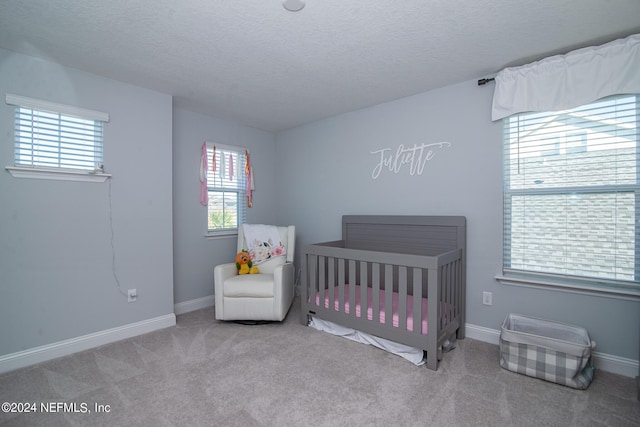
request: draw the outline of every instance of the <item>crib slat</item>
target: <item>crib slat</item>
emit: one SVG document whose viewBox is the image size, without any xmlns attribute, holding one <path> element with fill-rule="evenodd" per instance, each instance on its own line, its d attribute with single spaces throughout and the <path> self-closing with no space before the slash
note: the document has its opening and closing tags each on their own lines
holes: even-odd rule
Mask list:
<svg viewBox="0 0 640 427">
<path fill-rule="evenodd" d="M 453 297 L 452 320 L 457 319 L 458 315 L 458 308 L 460 303 L 458 286 L 459 277 L 458 261 L 455 261 L 453 265 L 453 276 L 452 281 Z"/>
<path fill-rule="evenodd" d="M 360 261 L 360 293 L 361 317 L 366 319 L 369 307 L 368 306 L 369 302 L 367 297 L 368 281 L 367 273 L 368 263 L 365 261 Z"/>
<path fill-rule="evenodd" d="M 456 318 L 460 317 L 462 310 L 464 310 L 464 302 L 462 293 L 464 292 L 462 289 L 462 260 L 456 260 L 456 298 L 457 296 L 456 303 Z"/>
<path fill-rule="evenodd" d="M 303 304 L 308 302 L 312 302 L 313 300 L 309 289 L 311 285 L 310 281 L 311 281 L 310 273 L 311 271 L 310 261 L 311 255 L 305 254 L 302 258 L 303 268 L 301 278 L 302 282 L 301 291 L 301 297 Z M 304 324 L 307 317 L 306 313 L 302 312 L 301 315 L 301 320 L 303 324 Z"/>
<path fill-rule="evenodd" d="M 355 289 L 356 283 L 356 260 L 349 260 L 349 279 L 348 283 L 349 289 L 349 304 L 350 310 L 349 315 L 356 318 L 356 293 Z"/>
<path fill-rule="evenodd" d="M 389 264 L 385 264 L 385 273 L 383 287 L 384 285 L 385 301 L 385 305 L 384 309 L 385 313 L 385 323 L 387 327 L 392 327 L 392 321 L 393 317 L 392 304 L 393 282 L 393 265 Z"/>
<path fill-rule="evenodd" d="M 309 302 L 314 303 L 315 296 L 315 292 L 318 286 L 317 267 L 317 263 L 318 257 L 312 255 L 308 257 L 309 272 L 307 285 L 308 299 Z"/>
<path fill-rule="evenodd" d="M 330 304 L 328 308 L 329 310 L 334 311 L 336 310 L 335 303 L 335 283 L 336 279 L 335 272 L 335 258 L 332 257 L 327 260 L 329 261 L 328 268 L 328 292 Z"/>
<path fill-rule="evenodd" d="M 440 329 L 444 328 L 447 325 L 449 317 L 449 305 L 448 303 L 450 298 L 449 291 L 448 281 L 449 277 L 449 264 L 447 264 L 442 266 L 440 275 L 440 279 L 441 285 L 440 294 L 443 295 L 443 301 L 440 302 L 440 311 L 442 314 L 440 317 Z"/>
<path fill-rule="evenodd" d="M 455 286 L 457 299 L 456 300 L 456 304 L 455 313 L 456 319 L 459 318 L 462 304 L 461 288 L 462 282 L 462 260 L 457 260 L 455 265 L 456 277 Z"/>
<path fill-rule="evenodd" d="M 442 326 L 444 327 L 450 322 L 451 316 L 450 308 L 451 310 L 451 288 L 450 284 L 451 274 L 451 263 L 444 265 L 442 277 L 443 283 L 443 292 L 446 297 L 446 300 L 444 304 L 442 304 L 443 315 L 441 316 L 443 324 Z"/>
<path fill-rule="evenodd" d="M 399 266 L 398 283 L 398 327 L 402 330 L 407 330 L 407 308 L 406 310 L 407 302 L 407 266 Z"/>
<path fill-rule="evenodd" d="M 379 298 L 380 284 L 380 264 L 376 263 L 372 263 L 372 292 L 373 296 L 372 317 L 372 321 L 376 323 L 376 324 L 380 323 L 380 302 Z"/>
<path fill-rule="evenodd" d="M 422 321 L 423 317 L 421 309 L 422 307 L 422 269 L 418 268 L 413 268 L 413 332 L 418 335 L 422 335 Z"/>
<path fill-rule="evenodd" d="M 454 315 L 455 301 L 455 262 L 453 262 L 448 264 L 448 283 L 447 283 L 449 299 L 448 304 L 449 302 L 448 308 L 449 314 L 448 318 L 449 324 L 453 321 L 455 314 Z"/>
<path fill-rule="evenodd" d="M 447 290 L 447 275 L 448 271 L 447 269 L 447 265 L 444 265 L 439 268 L 440 272 L 440 290 L 441 300 L 440 298 L 441 315 L 439 319 L 440 324 L 439 327 L 441 330 L 447 323 L 446 319 L 448 314 L 447 309 L 447 303 L 448 299 Z"/>
<path fill-rule="evenodd" d="M 345 269 L 345 259 L 339 257 L 338 262 L 338 280 L 337 284 L 339 288 L 339 306 L 338 311 L 344 313 L 345 308 L 344 293 L 344 286 L 346 282 Z"/>
<path fill-rule="evenodd" d="M 455 317 L 455 262 L 449 264 L 448 269 L 449 267 L 449 281 L 448 285 L 450 289 L 449 313 L 449 322 L 453 321 Z"/>
<path fill-rule="evenodd" d="M 319 291 L 319 305 L 324 307 L 325 301 L 325 288 L 324 284 L 326 283 L 326 275 L 325 266 L 326 256 L 317 256 L 317 277 L 318 283 L 314 287 L 315 290 L 314 295 L 314 301 L 315 299 L 315 293 Z"/>
</svg>

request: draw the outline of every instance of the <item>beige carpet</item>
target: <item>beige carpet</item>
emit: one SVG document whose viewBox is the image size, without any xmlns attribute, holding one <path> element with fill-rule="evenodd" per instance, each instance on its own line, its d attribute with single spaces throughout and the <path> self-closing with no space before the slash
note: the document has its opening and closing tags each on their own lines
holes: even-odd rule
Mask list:
<svg viewBox="0 0 640 427">
<path fill-rule="evenodd" d="M 0 376 L 0 402 L 35 402 L 39 409 L 42 402 L 52 402 L 62 413 L 0 414 L 0 424 L 21 426 L 364 426 L 640 426 L 640 403 L 636 399 L 636 387 L 633 379 L 598 371 L 589 389 L 580 391 L 505 371 L 498 366 L 498 346 L 469 339 L 459 341 L 455 350 L 445 354 L 437 372 L 415 366 L 401 358 L 371 347 L 319 332 L 300 324 L 297 300 L 284 323 L 250 326 L 215 321 L 212 308 L 178 316 L 177 326 L 72 355 Z M 95 413 L 96 403 L 109 412 Z M 72 408 L 80 412 L 63 412 Z"/>
</svg>

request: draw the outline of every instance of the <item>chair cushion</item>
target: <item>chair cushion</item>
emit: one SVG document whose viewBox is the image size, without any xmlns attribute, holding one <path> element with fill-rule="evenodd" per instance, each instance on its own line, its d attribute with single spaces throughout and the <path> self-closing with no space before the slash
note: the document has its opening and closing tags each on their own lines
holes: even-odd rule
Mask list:
<svg viewBox="0 0 640 427">
<path fill-rule="evenodd" d="M 224 281 L 223 295 L 226 297 L 239 297 L 270 298 L 274 297 L 274 287 L 273 282 L 274 278 L 272 274 L 246 274 L 244 275 L 236 275 L 229 278 Z"/>
</svg>

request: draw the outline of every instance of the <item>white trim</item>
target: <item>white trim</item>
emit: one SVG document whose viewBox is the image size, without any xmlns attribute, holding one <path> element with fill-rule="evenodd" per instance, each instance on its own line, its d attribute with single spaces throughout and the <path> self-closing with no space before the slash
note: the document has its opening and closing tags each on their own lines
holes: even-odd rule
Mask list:
<svg viewBox="0 0 640 427">
<path fill-rule="evenodd" d="M 238 233 L 237 229 L 233 229 L 233 230 L 228 232 L 228 233 L 219 232 L 218 234 L 208 233 L 203 236 L 207 239 L 220 239 L 233 238 L 237 238 Z"/>
<path fill-rule="evenodd" d="M 178 303 L 174 304 L 174 311 L 176 315 L 178 315 L 190 312 L 197 310 L 214 306 L 215 302 L 214 295 L 212 294 L 207 296 Z"/>
<path fill-rule="evenodd" d="M 7 93 L 5 99 L 6 104 L 34 109 L 35 110 L 46 111 L 68 115 L 92 120 L 96 120 L 105 122 L 109 122 L 110 118 L 108 113 L 62 104 L 16 95 Z"/>
<path fill-rule="evenodd" d="M 593 362 L 597 369 L 631 378 L 637 377 L 640 366 L 640 361 L 599 352 L 592 352 Z M 465 336 L 469 338 L 497 345 L 499 345 L 500 330 L 496 330 L 467 323 L 465 325 Z"/>
<path fill-rule="evenodd" d="M 640 300 L 640 288 L 635 288 L 627 287 L 627 288 L 607 286 L 600 286 L 584 284 L 572 284 L 541 280 L 535 277 L 525 277 L 507 276 L 498 274 L 494 278 L 501 283 L 505 285 L 528 287 L 556 291 L 618 299 L 636 301 Z"/>
<path fill-rule="evenodd" d="M 93 173 L 89 171 L 77 171 L 54 169 L 48 169 L 32 167 L 7 166 L 5 169 L 15 178 L 24 178 L 37 179 L 54 180 L 73 181 L 96 182 L 100 183 L 105 181 L 112 176 L 111 174 L 99 173 Z"/>
<path fill-rule="evenodd" d="M 176 325 L 175 313 L 169 314 L 94 333 L 53 343 L 6 355 L 0 357 L 0 373 L 6 372 L 54 359 L 128 338 Z"/>
<path fill-rule="evenodd" d="M 604 371 L 613 373 L 632 378 L 636 377 L 638 375 L 640 363 L 636 360 L 598 352 L 593 352 L 593 358 L 596 368 Z"/>
<path fill-rule="evenodd" d="M 493 344 L 499 345 L 500 331 L 467 323 L 465 325 L 465 335 L 466 337 Z"/>
</svg>

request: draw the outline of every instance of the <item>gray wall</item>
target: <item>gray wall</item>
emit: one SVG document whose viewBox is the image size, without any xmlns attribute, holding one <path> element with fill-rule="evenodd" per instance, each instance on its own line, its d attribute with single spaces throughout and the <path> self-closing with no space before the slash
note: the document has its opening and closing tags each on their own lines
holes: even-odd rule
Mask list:
<svg viewBox="0 0 640 427">
<path fill-rule="evenodd" d="M 334 117 L 279 133 L 277 144 L 279 158 L 289 165 L 278 173 L 279 184 L 289 188 L 279 203 L 279 218 L 281 222 L 297 224 L 298 245 L 341 238 L 340 220 L 343 214 L 387 214 L 464 215 L 468 219 L 467 321 L 472 324 L 497 330 L 508 312 L 551 319 L 584 326 L 598 345 L 597 351 L 637 360 L 639 346 L 640 302 L 505 285 L 496 282 L 494 276 L 501 271 L 502 231 L 502 123 L 489 120 L 493 87 L 478 87 L 474 80 Z M 371 175 L 379 159 L 370 153 L 387 147 L 394 153 L 400 143 L 409 146 L 441 142 L 450 142 L 452 147 L 435 151 L 435 156 L 426 165 L 422 175 L 410 175 L 408 166 L 404 166 L 397 174 L 384 170 L 375 181 Z M 482 306 L 482 291 L 493 292 L 493 306 Z"/>
<path fill-rule="evenodd" d="M 275 185 L 278 169 L 284 165 L 276 155 L 274 134 L 239 125 L 232 121 L 214 118 L 185 110 L 181 108 L 175 108 L 173 120 L 173 171 L 174 255 L 174 266 L 175 302 L 180 303 L 213 295 L 213 270 L 215 265 L 233 261 L 236 253 L 236 236 L 212 239 L 205 238 L 207 215 L 206 207 L 202 206 L 199 201 L 200 184 L 199 177 L 199 165 L 201 145 L 205 140 L 227 145 L 243 146 L 249 150 L 254 171 L 256 189 L 253 199 L 253 207 L 247 210 L 247 222 L 277 224 L 278 195 L 287 190 L 277 189 Z"/>
<path fill-rule="evenodd" d="M 105 125 L 104 162 L 106 171 L 114 175 L 111 182 L 99 183 L 56 181 L 14 178 L 4 170 L 0 171 L 0 325 L 0 356 L 144 320 L 173 313 L 172 226 L 172 100 L 170 96 L 128 85 L 34 58 L 0 49 L 0 94 L 11 93 L 110 113 L 110 122 Z M 13 165 L 13 107 L 1 102 L 0 107 L 0 167 Z M 127 297 L 118 290 L 113 274 L 110 224 L 109 191 L 110 185 L 117 276 L 123 289 L 136 288 L 139 296 L 136 303 L 127 303 Z"/>
<path fill-rule="evenodd" d="M 597 351 L 638 360 L 639 302 L 503 285 L 493 280 L 501 265 L 502 170 L 501 125 L 490 121 L 491 88 L 467 82 L 312 123 L 277 135 L 173 107 L 171 97 L 0 49 L 0 94 L 11 93 L 108 112 L 112 119 L 105 129 L 105 166 L 114 178 L 103 184 L 17 179 L 0 172 L 0 283 L 3 293 L 0 303 L 0 356 L 174 312 L 173 304 L 213 295 L 213 265 L 234 260 L 236 238 L 204 239 L 206 211 L 198 202 L 198 167 L 200 146 L 204 140 L 250 148 L 257 185 L 253 208 L 248 210 L 248 222 L 297 225 L 297 267 L 302 244 L 339 239 L 342 214 L 409 214 L 464 215 L 468 218 L 468 323 L 497 330 L 508 311 L 584 325 L 598 344 Z M 380 158 L 371 151 L 447 141 L 452 147 L 437 150 L 422 174 L 410 175 L 406 165 L 396 174 L 386 170 L 375 180 L 370 176 Z M 12 164 L 12 107 L 0 103 L 0 166 Z M 116 287 L 111 260 L 109 209 L 110 184 L 117 275 L 123 289 L 138 288 L 139 300 L 130 305 Z M 494 306 L 482 306 L 482 291 L 494 292 Z"/>
</svg>

